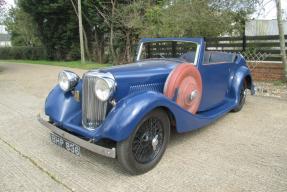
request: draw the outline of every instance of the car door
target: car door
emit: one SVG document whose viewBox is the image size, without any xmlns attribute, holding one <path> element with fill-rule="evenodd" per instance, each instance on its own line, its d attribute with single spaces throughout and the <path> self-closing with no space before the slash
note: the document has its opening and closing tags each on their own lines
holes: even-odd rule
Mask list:
<svg viewBox="0 0 287 192">
<path fill-rule="evenodd" d="M 226 58 L 226 53 L 216 52 L 206 52 L 204 55 L 204 62 L 199 66 L 199 70 L 201 74 L 202 78 L 203 91 L 201 104 L 198 111 L 205 111 L 211 109 L 220 105 L 224 103 L 227 94 L 229 89 L 230 72 L 230 68 L 232 64 L 231 59 Z"/>
</svg>

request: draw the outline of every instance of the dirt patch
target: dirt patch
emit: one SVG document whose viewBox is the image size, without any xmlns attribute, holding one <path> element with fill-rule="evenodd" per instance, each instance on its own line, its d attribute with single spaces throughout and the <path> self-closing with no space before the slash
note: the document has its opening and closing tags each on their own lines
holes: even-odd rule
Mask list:
<svg viewBox="0 0 287 192">
<path fill-rule="evenodd" d="M 255 82 L 254 82 L 256 89 L 256 94 L 257 96 L 274 97 L 283 99 L 287 99 L 287 83 L 286 83 L 282 81 L 257 81 Z"/>
<path fill-rule="evenodd" d="M 0 66 L 0 72 L 1 74 L 4 70 L 4 67 Z"/>
</svg>

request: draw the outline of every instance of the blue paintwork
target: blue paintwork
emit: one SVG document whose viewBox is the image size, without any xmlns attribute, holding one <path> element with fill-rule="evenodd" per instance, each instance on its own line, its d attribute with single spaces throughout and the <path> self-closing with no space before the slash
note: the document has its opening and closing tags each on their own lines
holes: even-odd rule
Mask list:
<svg viewBox="0 0 287 192">
<path fill-rule="evenodd" d="M 163 89 L 164 83 L 168 75 L 175 66 L 181 62 L 179 61 L 158 59 L 158 60 L 138 62 L 133 64 L 124 65 L 99 70 L 103 72 L 108 72 L 112 73 L 117 83 L 117 88 L 116 92 L 114 96 L 116 101 L 118 101 L 122 98 L 131 93 L 131 91 L 136 89 L 130 89 L 130 87 L 136 87 L 141 85 L 160 84 L 160 88 L 157 90 L 161 90 L 162 93 Z"/>
<path fill-rule="evenodd" d="M 237 59 L 233 62 L 216 64 L 216 63 L 203 64 L 205 47 L 203 38 L 158 38 L 153 39 L 143 39 L 139 42 L 166 40 L 178 40 L 191 41 L 200 44 L 200 52 L 197 66 L 202 76 L 203 90 L 202 100 L 200 105 L 199 112 L 195 115 L 188 112 L 166 97 L 162 94 L 165 81 L 170 72 L 183 61 L 168 59 L 158 59 L 143 61 L 139 61 L 133 64 L 119 66 L 102 69 L 99 71 L 112 73 L 117 83 L 116 91 L 113 97 L 117 102 L 116 106 L 109 112 L 104 122 L 96 129 L 92 131 L 83 128 L 81 122 L 81 102 L 76 101 L 71 92 L 64 93 L 57 84 L 46 99 L 45 112 L 55 123 L 59 127 L 82 137 L 98 140 L 106 138 L 116 141 L 121 141 L 126 139 L 132 132 L 141 119 L 152 110 L 158 107 L 164 107 L 174 116 L 176 124 L 176 128 L 178 132 L 185 132 L 200 128 L 209 124 L 225 114 L 237 106 L 239 101 L 239 91 L 245 78 L 249 76 L 251 80 L 250 87 L 251 91 L 254 95 L 254 89 L 250 72 L 243 57 L 238 54 Z M 75 89 L 81 92 L 82 84 L 81 79 Z"/>
</svg>

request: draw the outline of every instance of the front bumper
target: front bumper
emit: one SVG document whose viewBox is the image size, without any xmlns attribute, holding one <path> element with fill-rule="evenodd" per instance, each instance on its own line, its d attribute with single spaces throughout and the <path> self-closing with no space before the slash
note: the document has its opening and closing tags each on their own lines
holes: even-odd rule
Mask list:
<svg viewBox="0 0 287 192">
<path fill-rule="evenodd" d="M 95 144 L 89 141 L 87 141 L 71 134 L 59 128 L 48 122 L 49 121 L 45 119 L 45 117 L 39 114 L 38 117 L 38 121 L 47 128 L 51 130 L 54 133 L 62 137 L 67 140 L 71 141 L 76 144 L 88 150 L 101 155 L 112 158 L 116 158 L 116 152 L 115 148 L 106 148 L 102 146 L 98 145 Z"/>
</svg>

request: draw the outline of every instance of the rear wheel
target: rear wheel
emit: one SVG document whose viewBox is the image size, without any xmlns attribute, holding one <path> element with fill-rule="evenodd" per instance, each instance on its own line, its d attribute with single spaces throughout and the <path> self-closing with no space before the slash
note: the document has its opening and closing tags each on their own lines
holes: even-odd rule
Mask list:
<svg viewBox="0 0 287 192">
<path fill-rule="evenodd" d="M 152 169 L 160 160 L 165 151 L 170 135 L 170 123 L 169 118 L 165 111 L 161 109 L 155 109 L 143 118 L 131 135 L 124 141 L 117 143 L 117 156 L 118 160 L 122 166 L 132 174 L 141 174 L 146 172 Z"/>
<path fill-rule="evenodd" d="M 241 86 L 240 93 L 239 104 L 231 111 L 234 112 L 239 112 L 242 108 L 245 103 L 246 100 L 247 90 L 246 82 L 244 81 L 243 85 Z"/>
</svg>

